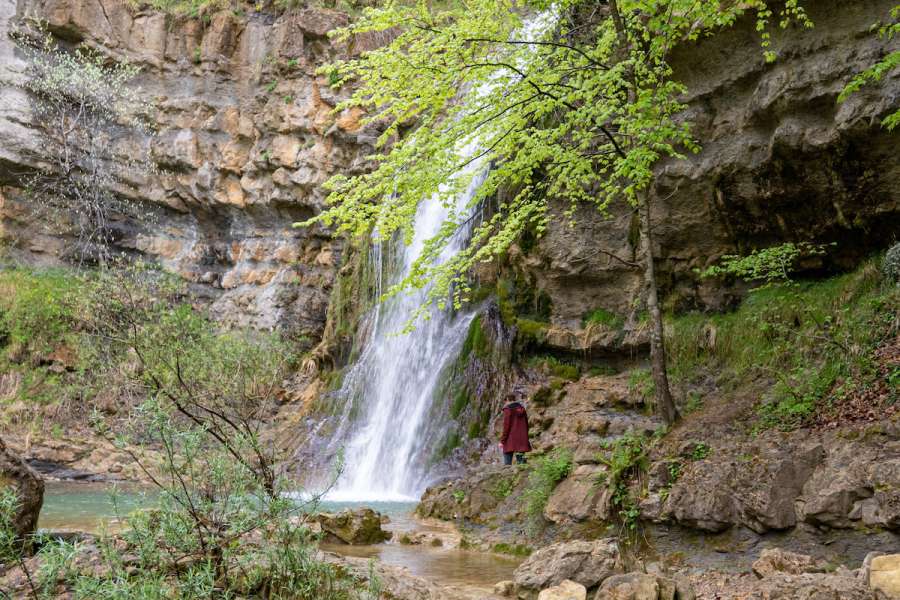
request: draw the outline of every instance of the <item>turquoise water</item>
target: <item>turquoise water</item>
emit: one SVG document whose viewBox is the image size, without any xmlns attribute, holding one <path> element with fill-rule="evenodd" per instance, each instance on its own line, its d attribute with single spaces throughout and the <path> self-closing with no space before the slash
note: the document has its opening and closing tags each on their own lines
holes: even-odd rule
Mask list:
<svg viewBox="0 0 900 600">
<path fill-rule="evenodd" d="M 153 488 L 131 484 L 114 484 L 102 482 L 50 482 L 46 483 L 44 505 L 40 516 L 39 527 L 45 530 L 99 532 L 105 527 L 114 530 L 121 525 L 122 519 L 135 510 L 155 505 L 157 495 Z M 365 503 L 322 501 L 315 506 L 317 512 L 336 512 L 349 508 L 369 507 L 390 518 L 392 523 L 411 523 L 416 504 L 409 502 L 369 502 Z"/>
<path fill-rule="evenodd" d="M 518 559 L 457 549 L 426 546 L 410 546 L 397 543 L 402 533 L 413 530 L 437 532 L 448 529 L 446 525 L 421 523 L 413 517 L 414 502 L 368 502 L 364 503 L 323 501 L 318 506 L 319 512 L 335 512 L 348 508 L 369 507 L 388 517 L 390 522 L 384 528 L 393 532 L 395 541 L 369 546 L 324 545 L 324 549 L 347 556 L 377 559 L 386 564 L 408 568 L 412 574 L 442 583 L 486 589 L 498 581 L 511 579 L 513 571 L 519 563 Z M 154 489 L 131 484 L 92 483 L 86 482 L 47 482 L 44 503 L 39 522 L 39 528 L 55 531 L 83 531 L 87 532 L 114 531 L 122 527 L 122 518 L 138 508 L 154 506 L 156 495 Z"/>
<path fill-rule="evenodd" d="M 45 483 L 44 503 L 37 526 L 42 529 L 57 531 L 82 531 L 95 533 L 105 529 L 114 531 L 120 527 L 122 518 L 137 509 L 155 504 L 156 495 L 153 489 L 133 484 L 119 484 L 84 482 L 50 482 Z"/>
</svg>

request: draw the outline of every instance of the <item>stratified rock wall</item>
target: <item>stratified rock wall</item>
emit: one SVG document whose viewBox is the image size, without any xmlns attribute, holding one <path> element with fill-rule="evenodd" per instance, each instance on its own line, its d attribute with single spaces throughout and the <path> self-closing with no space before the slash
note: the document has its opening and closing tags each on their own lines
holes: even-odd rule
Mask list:
<svg viewBox="0 0 900 600">
<path fill-rule="evenodd" d="M 765 64 L 753 17 L 743 20 L 730 30 L 678 49 L 674 58 L 675 74 L 689 89 L 687 113 L 703 151 L 682 161 L 665 161 L 658 168 L 654 222 L 661 283 L 672 308 L 723 307 L 739 289 L 722 288 L 721 282 L 699 281 L 692 269 L 705 267 L 722 255 L 790 241 L 837 242 L 827 263 L 809 263 L 806 268 L 849 268 L 868 253 L 888 247 L 900 232 L 900 162 L 898 135 L 882 128 L 879 120 L 900 106 L 900 72 L 889 73 L 879 85 L 867 87 L 840 105 L 835 98 L 853 75 L 871 65 L 899 43 L 879 38 L 871 25 L 888 18 L 893 0 L 821 0 L 803 3 L 816 26 L 812 29 L 795 28 L 773 32 L 773 49 L 779 54 L 776 63 Z M 532 275 L 535 287 L 552 298 L 552 324 L 559 329 L 577 329 L 586 313 L 601 308 L 625 317 L 633 310 L 642 285 L 641 268 L 625 263 L 640 260 L 636 218 L 628 208 L 614 207 L 606 217 L 585 206 L 577 214 L 574 228 L 564 217 L 550 220 L 547 234 L 532 251 L 519 257 L 519 265 Z"/>
<path fill-rule="evenodd" d="M 360 129 L 358 113 L 331 114 L 337 99 L 316 69 L 338 55 L 371 47 L 377 39 L 358 40 L 348 48 L 333 46 L 324 33 L 348 19 L 341 12 L 304 8 L 279 15 L 227 10 L 187 19 L 135 8 L 124 0 L 0 0 L 0 237 L 14 242 L 14 257 L 35 263 L 54 263 L 71 241 L 34 223 L 15 184 L 41 146 L 39 125 L 30 119 L 29 98 L 11 84 L 23 76 L 24 65 L 7 33 L 13 20 L 29 15 L 46 19 L 55 35 L 143 65 L 139 83 L 157 105 L 158 137 L 120 140 L 123 155 L 148 142 L 166 176 L 140 184 L 141 198 L 164 212 L 153 222 L 119 224 L 118 245 L 125 251 L 158 259 L 212 299 L 215 313 L 227 321 L 263 327 L 285 325 L 315 339 L 321 332 L 341 245 L 320 229 L 291 230 L 288 225 L 320 211 L 324 196 L 321 185 L 333 172 L 358 173 L 377 132 Z M 816 27 L 772 32 L 777 62 L 765 64 L 753 18 L 746 18 L 728 31 L 678 49 L 675 58 L 676 76 L 689 86 L 688 113 L 703 150 L 684 161 L 666 161 L 659 166 L 654 217 L 662 286 L 671 308 L 722 307 L 742 292 L 713 281 L 699 281 L 694 273 L 723 254 L 795 239 L 837 243 L 829 259 L 804 265 L 812 269 L 851 266 L 861 255 L 886 246 L 900 229 L 900 166 L 895 135 L 881 128 L 879 120 L 899 105 L 900 77 L 894 73 L 839 105 L 835 99 L 846 82 L 898 43 L 879 38 L 870 26 L 888 16 L 894 0 L 822 0 L 804 3 Z M 578 211 L 574 228 L 565 217 L 551 220 L 547 235 L 527 252 L 512 252 L 513 262 L 552 303 L 551 322 L 556 347 L 584 338 L 580 329 L 584 315 L 600 307 L 624 318 L 637 310 L 642 281 L 635 217 L 627 207 L 616 207 L 606 216 L 587 206 Z"/>
<path fill-rule="evenodd" d="M 196 290 L 212 300 L 213 313 L 225 321 L 265 328 L 289 326 L 295 333 L 313 338 L 320 335 L 341 245 L 320 228 L 292 230 L 290 224 L 314 215 L 323 205 L 322 183 L 334 172 L 353 173 L 364 166 L 361 158 L 375 137 L 360 127 L 358 113 L 332 114 L 337 98 L 316 69 L 349 49 L 332 45 L 324 34 L 347 21 L 342 13 L 320 9 L 295 10 L 279 16 L 226 10 L 196 18 L 179 18 L 148 10 L 139 10 L 123 0 L 0 0 L 0 237 L 13 243 L 13 258 L 46 265 L 57 262 L 71 240 L 49 230 L 25 207 L 17 183 L 40 153 L 40 124 L 32 121 L 27 96 L 13 85 L 23 77 L 25 66 L 7 32 L 19 18 L 36 17 L 47 21 L 52 32 L 67 43 L 82 43 L 114 58 L 126 58 L 144 69 L 136 82 L 158 108 L 154 118 L 158 133 L 152 139 L 120 136 L 116 152 L 124 156 L 150 143 L 153 159 L 165 170 L 161 178 L 137 183 L 148 213 L 159 212 L 151 221 L 117 223 L 117 244 L 120 250 L 154 259 L 196 285 Z"/>
</svg>

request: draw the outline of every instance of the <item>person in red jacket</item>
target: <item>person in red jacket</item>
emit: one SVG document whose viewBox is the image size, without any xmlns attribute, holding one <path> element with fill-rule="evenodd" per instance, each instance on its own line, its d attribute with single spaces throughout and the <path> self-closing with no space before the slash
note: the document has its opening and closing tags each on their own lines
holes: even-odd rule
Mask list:
<svg viewBox="0 0 900 600">
<path fill-rule="evenodd" d="M 515 454 L 517 464 L 526 463 L 524 453 L 532 450 L 529 440 L 529 429 L 527 413 L 523 404 L 519 402 L 514 394 L 510 394 L 506 399 L 510 402 L 502 409 L 503 419 L 503 429 L 500 444 L 504 457 L 504 465 L 511 465 Z"/>
</svg>

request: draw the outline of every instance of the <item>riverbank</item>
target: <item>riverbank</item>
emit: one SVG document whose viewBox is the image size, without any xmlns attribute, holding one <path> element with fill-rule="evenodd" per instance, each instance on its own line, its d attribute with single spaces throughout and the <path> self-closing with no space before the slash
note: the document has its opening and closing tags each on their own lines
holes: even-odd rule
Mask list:
<svg viewBox="0 0 900 600">
<path fill-rule="evenodd" d="M 388 502 L 330 502 L 326 500 L 317 505 L 316 512 L 333 513 L 365 507 L 374 509 L 387 519 L 382 528 L 393 535 L 388 542 L 372 545 L 320 544 L 322 550 L 341 557 L 360 560 L 357 565 L 375 560 L 397 576 L 402 573 L 429 581 L 436 585 L 489 594 L 498 581 L 509 580 L 523 559 L 461 548 L 461 536 L 450 523 L 416 517 L 414 512 L 416 503 Z M 129 513 L 154 506 L 157 492 L 154 488 L 139 484 L 125 482 L 47 481 L 43 507 L 38 525 L 41 530 L 57 534 L 79 532 L 95 535 L 105 532 L 116 533 Z"/>
</svg>

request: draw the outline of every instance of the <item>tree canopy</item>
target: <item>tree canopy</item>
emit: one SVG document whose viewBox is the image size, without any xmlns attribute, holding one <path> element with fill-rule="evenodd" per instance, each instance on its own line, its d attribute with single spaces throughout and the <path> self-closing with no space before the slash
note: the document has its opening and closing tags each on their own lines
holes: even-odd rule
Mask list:
<svg viewBox="0 0 900 600">
<path fill-rule="evenodd" d="M 341 40 L 363 32 L 391 31 L 395 36 L 390 44 L 326 68 L 334 85 L 353 84 L 354 93 L 337 110 L 358 107 L 366 112 L 365 122 L 382 126 L 374 171 L 351 177 L 339 175 L 328 182 L 330 208 L 313 219 L 355 237 L 373 235 L 379 241 L 399 234 L 410 241 L 418 204 L 435 195 L 450 211 L 438 234 L 429 240 L 409 274 L 387 291 L 386 296 L 431 283 L 428 302 L 413 318 L 427 317 L 432 307 L 458 306 L 471 296 L 467 275 L 475 264 L 503 254 L 527 227 L 541 235 L 550 217 L 548 198 L 568 204 L 570 218 L 579 203 L 590 203 L 602 211 L 618 199 L 637 205 L 653 179 L 653 166 L 661 157 L 678 157 L 699 148 L 688 123 L 679 118 L 685 87 L 673 78 L 668 56 L 675 45 L 726 29 L 745 13 L 754 13 L 768 60 L 772 58 L 767 31 L 773 18 L 783 28 L 793 21 L 812 26 L 797 0 L 788 0 L 776 15 L 764 0 L 737 3 L 714 0 L 613 0 L 606 2 L 579 0 L 471 0 L 436 9 L 426 0 L 411 4 L 394 1 L 366 10 L 362 18 L 335 34 Z M 497 195 L 501 189 L 506 191 L 494 214 L 474 227 L 468 247 L 445 261 L 438 260 L 448 241 L 463 228 L 472 207 Z M 455 199 L 478 177 L 485 176 L 465 208 L 456 206 Z"/>
</svg>

